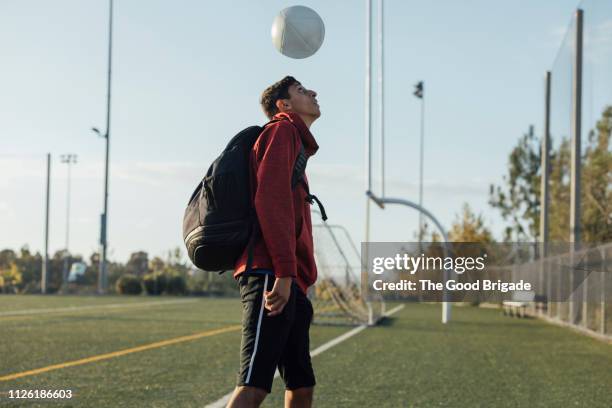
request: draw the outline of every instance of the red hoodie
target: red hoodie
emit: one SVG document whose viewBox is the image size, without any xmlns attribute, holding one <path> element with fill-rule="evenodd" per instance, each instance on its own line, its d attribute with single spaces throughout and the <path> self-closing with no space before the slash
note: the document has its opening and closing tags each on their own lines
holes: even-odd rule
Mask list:
<svg viewBox="0 0 612 408">
<path fill-rule="evenodd" d="M 314 255 L 310 206 L 306 201 L 307 193 L 304 186 L 298 183 L 292 190 L 291 181 L 294 165 L 300 149 L 299 140 L 301 139 L 307 157 L 314 155 L 319 148 L 313 136 L 299 115 L 291 111 L 275 115 L 273 119 L 282 119 L 267 126 L 256 142 L 251 152 L 250 162 L 251 166 L 251 181 L 254 193 L 254 203 L 263 239 L 258 239 L 254 245 L 252 268 L 272 269 L 277 277 L 293 277 L 304 293 L 316 281 L 317 273 Z M 235 265 L 234 278 L 245 270 L 247 261 L 247 251 L 245 250 Z M 304 181 L 308 183 L 305 173 Z"/>
</svg>

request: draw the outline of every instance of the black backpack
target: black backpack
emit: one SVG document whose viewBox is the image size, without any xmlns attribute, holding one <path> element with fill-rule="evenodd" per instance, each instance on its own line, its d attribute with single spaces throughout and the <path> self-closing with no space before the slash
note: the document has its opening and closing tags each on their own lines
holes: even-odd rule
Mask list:
<svg viewBox="0 0 612 408">
<path fill-rule="evenodd" d="M 189 258 L 197 268 L 207 271 L 222 271 L 233 269 L 236 261 L 248 245 L 249 246 L 247 270 L 251 268 L 253 243 L 259 237 L 259 227 L 252 199 L 249 156 L 251 150 L 259 136 L 270 122 L 262 127 L 254 125 L 243 130 L 233 137 L 223 151 L 211 165 L 206 174 L 191 196 L 184 214 L 183 225 L 183 236 Z M 303 180 L 307 159 L 302 145 L 295 163 L 292 176 L 292 188 L 301 182 L 306 189 L 308 202 L 316 201 L 320 208 L 323 219 L 327 219 L 323 206 L 317 198 L 309 193 L 307 185 Z"/>
</svg>

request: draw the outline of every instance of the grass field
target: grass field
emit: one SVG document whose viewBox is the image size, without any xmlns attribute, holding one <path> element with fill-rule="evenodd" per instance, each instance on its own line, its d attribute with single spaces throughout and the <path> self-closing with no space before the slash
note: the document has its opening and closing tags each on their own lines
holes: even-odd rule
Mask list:
<svg viewBox="0 0 612 408">
<path fill-rule="evenodd" d="M 227 394 L 233 387 L 238 362 L 240 303 L 237 299 L 188 299 L 165 297 L 84 297 L 0 296 L 0 406 L 157 407 L 201 407 Z M 444 326 L 440 323 L 440 306 L 407 304 L 405 308 L 379 325 L 363 331 L 313 359 L 318 382 L 315 405 L 321 407 L 353 407 L 444 406 L 455 407 L 612 406 L 612 346 L 567 330 L 535 320 L 503 317 L 498 310 L 454 307 L 451 324 Z M 12 389 L 72 389 L 73 399 L 65 402 L 9 400 L 7 392 Z M 314 326 L 311 332 L 312 349 L 350 330 L 345 327 Z M 264 406 L 282 407 L 282 382 L 278 379 Z"/>
</svg>

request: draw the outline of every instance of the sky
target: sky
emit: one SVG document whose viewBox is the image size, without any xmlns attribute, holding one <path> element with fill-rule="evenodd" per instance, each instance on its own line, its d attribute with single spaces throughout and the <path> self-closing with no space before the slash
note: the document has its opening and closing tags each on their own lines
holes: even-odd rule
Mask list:
<svg viewBox="0 0 612 408">
<path fill-rule="evenodd" d="M 307 163 L 311 190 L 324 202 L 330 223 L 345 226 L 357 244 L 365 238 L 364 124 L 365 100 L 365 2 L 348 0 L 298 2 L 317 11 L 325 23 L 325 44 L 310 58 L 295 61 L 280 54 L 271 46 L 270 27 L 279 10 L 297 3 L 244 0 L 223 1 L 115 0 L 113 42 L 108 240 L 110 259 L 123 262 L 138 249 L 163 258 L 169 249 L 183 246 L 181 232 L 183 212 L 193 189 L 230 138 L 244 127 L 266 122 L 257 100 L 263 89 L 289 73 L 317 93 L 323 116 L 310 128 L 321 148 Z M 574 0 L 452 1 L 422 1 L 385 0 L 384 90 L 387 196 L 418 202 L 420 103 L 412 94 L 414 83 L 425 81 L 424 205 L 448 229 L 466 201 L 483 218 L 499 239 L 504 222 L 488 204 L 489 184 L 501 184 L 511 149 L 532 123 L 538 136 L 543 125 L 544 73 L 551 68 L 578 2 Z M 105 129 L 108 26 L 107 1 L 59 0 L 1 0 L 0 13 L 0 248 L 43 250 L 45 202 L 46 154 L 52 154 L 50 222 L 50 254 L 66 246 L 67 165 L 60 162 L 60 155 L 70 153 L 79 156 L 71 171 L 70 252 L 87 256 L 98 249 L 99 219 L 103 204 L 104 140 L 90 130 L 92 126 Z M 370 241 L 414 241 L 419 214 L 406 207 L 372 208 Z M 377 4 L 374 0 L 373 108 L 374 156 L 380 153 L 379 135 L 376 38 Z M 374 160 L 374 191 L 380 194 L 379 159 Z"/>
</svg>

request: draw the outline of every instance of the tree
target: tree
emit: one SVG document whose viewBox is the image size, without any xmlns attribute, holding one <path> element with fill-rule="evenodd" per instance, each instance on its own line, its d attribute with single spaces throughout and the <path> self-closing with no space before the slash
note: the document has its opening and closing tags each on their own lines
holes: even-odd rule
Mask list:
<svg viewBox="0 0 612 408">
<path fill-rule="evenodd" d="M 128 274 L 127 270 L 127 266 L 121 263 L 117 262 L 107 261 L 108 284 L 108 288 L 112 290 L 112 288 L 116 288 L 116 283 L 122 275 Z"/>
<path fill-rule="evenodd" d="M 129 259 L 125 267 L 127 273 L 132 274 L 136 276 L 141 277 L 148 272 L 148 265 L 149 265 L 147 252 L 142 251 L 138 251 L 131 254 Z"/>
<path fill-rule="evenodd" d="M 504 177 L 505 187 L 491 185 L 489 204 L 493 207 L 499 209 L 504 220 L 508 222 L 503 240 L 532 241 L 538 237 L 540 210 L 540 143 L 530 132 L 521 138 L 509 156 L 508 175 Z M 583 150 L 581 160 L 581 241 L 588 243 L 612 242 L 612 153 L 610 149 L 610 140 L 612 132 L 612 105 L 604 109 L 594 129 L 590 131 Z M 550 152 L 551 171 L 549 179 L 550 196 L 549 219 L 549 242 L 569 242 L 571 147 L 569 137 L 562 137 L 558 148 Z"/>
<path fill-rule="evenodd" d="M 539 227 L 540 195 L 540 185 L 541 181 L 540 168 L 540 146 L 531 126 L 529 132 L 521 137 L 509 156 L 508 174 L 502 177 L 506 184 L 506 187 L 490 185 L 490 196 L 489 203 L 492 207 L 500 210 L 503 219 L 509 223 L 504 232 L 504 241 L 534 241 L 537 236 Z"/>
<path fill-rule="evenodd" d="M 483 218 L 480 213 L 477 217 L 471 209 L 468 203 L 464 203 L 461 215 L 457 215 L 456 219 L 451 228 L 448 235 L 451 242 L 470 242 L 489 243 L 493 241 L 491 231 L 485 226 Z"/>
<path fill-rule="evenodd" d="M 185 261 L 183 261 L 182 254 L 180 247 L 177 247 L 172 250 L 168 251 L 167 258 L 164 269 L 165 273 L 170 276 L 177 275 L 181 276 L 186 279 L 189 269 Z"/>
<path fill-rule="evenodd" d="M 569 237 L 569 221 L 570 199 L 570 146 L 568 138 L 563 138 L 557 151 L 551 152 L 551 156 L 550 191 L 549 218 L 549 240 L 552 242 L 567 242 Z"/>
<path fill-rule="evenodd" d="M 0 269 L 0 288 L 3 293 L 18 293 L 18 288 L 22 281 L 22 277 L 18 267 L 14 261 L 8 267 Z"/>
<path fill-rule="evenodd" d="M 63 278 L 64 258 L 67 255 L 65 250 L 57 250 L 49 260 L 49 266 L 47 272 L 47 289 L 48 293 L 52 293 L 56 292 L 60 289 L 63 282 Z"/>
<path fill-rule="evenodd" d="M 149 269 L 154 273 L 163 273 L 165 269 L 165 263 L 161 258 L 156 256 L 149 263 Z"/>
<path fill-rule="evenodd" d="M 604 110 L 595 128 L 589 132 L 582 157 L 581 180 L 581 241 L 588 243 L 599 243 L 612 241 L 612 153 L 610 149 L 610 140 L 612 132 L 612 106 L 608 106 Z M 570 141 L 566 136 L 561 142 L 558 151 L 552 153 L 551 158 L 552 166 L 550 180 L 551 199 L 549 217 L 550 232 L 549 237 L 551 242 L 569 242 L 571 154 Z"/>
<path fill-rule="evenodd" d="M 18 289 L 23 290 L 28 283 L 31 286 L 36 285 L 38 286 L 41 278 L 42 270 L 42 257 L 40 253 L 32 254 L 27 245 L 21 248 L 19 257 L 14 260 L 22 277 L 22 281 Z"/>
<path fill-rule="evenodd" d="M 442 242 L 442 237 L 440 233 L 439 233 L 437 229 L 433 230 L 430 230 L 430 225 L 428 221 L 424 220 L 422 229 L 419 228 L 413 235 L 415 242 L 419 241 L 420 236 L 423 242 Z M 421 233 L 418 231 L 421 230 Z"/>
<path fill-rule="evenodd" d="M 97 285 L 99 277 L 99 270 L 100 254 L 97 252 L 93 252 L 89 258 L 89 264 L 82 279 L 82 283 L 86 285 Z"/>
<path fill-rule="evenodd" d="M 610 148 L 610 142 L 612 131 L 612 106 L 608 106 L 602 113 L 602 118 L 596 123 L 596 129 L 589 132 L 588 143 L 585 154 L 585 163 L 582 173 L 582 200 L 584 208 L 581 217 L 584 242 L 612 242 L 612 152 Z"/>
<path fill-rule="evenodd" d="M 5 249 L 1 251 L 0 252 L 0 268 L 6 268 L 10 266 L 12 262 L 14 262 L 17 258 L 16 252 L 10 249 Z"/>
</svg>

